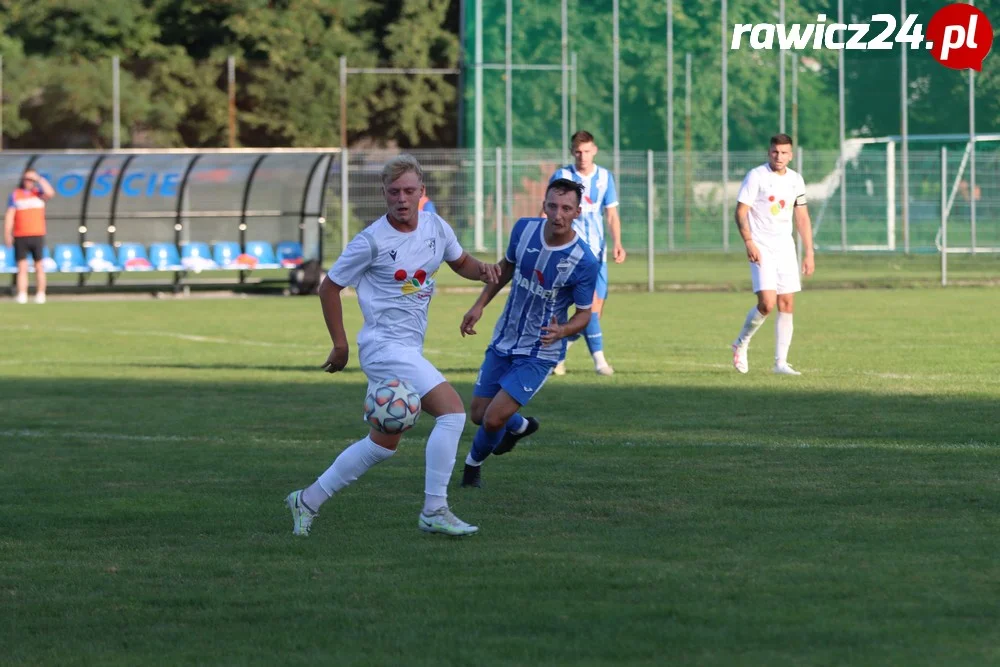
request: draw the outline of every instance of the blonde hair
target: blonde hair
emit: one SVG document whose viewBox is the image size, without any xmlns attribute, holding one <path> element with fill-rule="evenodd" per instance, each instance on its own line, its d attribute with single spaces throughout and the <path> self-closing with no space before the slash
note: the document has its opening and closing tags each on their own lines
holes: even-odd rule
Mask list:
<svg viewBox="0 0 1000 667">
<path fill-rule="evenodd" d="M 411 154 L 403 153 L 396 156 L 386 163 L 382 171 L 382 182 L 385 187 L 406 173 L 411 172 L 415 173 L 421 182 L 423 181 L 423 170 L 419 162 Z"/>
</svg>

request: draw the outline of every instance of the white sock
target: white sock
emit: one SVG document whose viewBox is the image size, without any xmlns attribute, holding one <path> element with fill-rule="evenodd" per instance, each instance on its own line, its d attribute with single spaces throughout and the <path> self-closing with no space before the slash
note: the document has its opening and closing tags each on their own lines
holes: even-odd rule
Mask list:
<svg viewBox="0 0 1000 667">
<path fill-rule="evenodd" d="M 595 367 L 600 367 L 608 365 L 602 349 L 593 353 L 593 358 L 595 363 Z"/>
<path fill-rule="evenodd" d="M 480 467 L 484 461 L 477 461 L 472 457 L 471 452 L 467 455 L 465 462 L 468 465 L 476 467 Z"/>
<path fill-rule="evenodd" d="M 775 359 L 778 366 L 787 364 L 787 357 L 793 334 L 793 314 L 779 311 L 776 320 L 776 354 Z"/>
<path fill-rule="evenodd" d="M 430 514 L 447 505 L 447 489 L 456 460 L 459 443 L 463 434 L 466 417 L 465 412 L 442 415 L 436 419 L 435 426 L 428 439 L 425 454 L 426 467 L 425 476 L 425 495 L 424 514 Z"/>
<path fill-rule="evenodd" d="M 749 344 L 750 340 L 766 319 L 766 315 L 764 315 L 758 310 L 757 306 L 753 306 L 747 315 L 743 326 L 734 344 L 741 346 L 745 346 Z"/>
<path fill-rule="evenodd" d="M 302 501 L 307 507 L 315 512 L 335 493 L 340 491 L 355 481 L 371 467 L 392 456 L 396 452 L 377 445 L 368 436 L 354 443 L 342 452 L 328 469 L 310 486 L 303 491 Z"/>
</svg>

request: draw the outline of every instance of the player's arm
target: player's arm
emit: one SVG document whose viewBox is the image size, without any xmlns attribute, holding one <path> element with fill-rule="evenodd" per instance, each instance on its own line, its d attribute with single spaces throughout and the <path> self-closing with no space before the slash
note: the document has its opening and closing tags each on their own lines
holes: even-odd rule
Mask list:
<svg viewBox="0 0 1000 667">
<path fill-rule="evenodd" d="M 8 206 L 5 213 L 4 222 L 4 241 L 6 246 L 10 246 L 13 245 L 13 229 L 16 209 L 12 206 Z"/>
<path fill-rule="evenodd" d="M 799 234 L 803 248 L 803 260 L 802 271 L 804 275 L 808 276 L 812 274 L 815 268 L 814 251 L 810 217 L 808 212 L 807 205 L 804 204 L 800 205 L 796 205 L 793 210 L 794 221 Z"/>
<path fill-rule="evenodd" d="M 487 284 L 482 291 L 474 304 L 465 315 L 460 326 L 460 332 L 463 337 L 467 335 L 476 335 L 475 324 L 481 319 L 484 309 L 492 300 L 511 280 L 515 269 L 514 265 L 503 258 L 497 266 L 499 270 L 499 277 L 496 282 Z"/>
<path fill-rule="evenodd" d="M 469 280 L 480 281 L 489 284 L 493 284 L 497 282 L 500 271 L 499 265 L 489 264 L 482 262 L 463 251 L 461 255 L 455 260 L 447 262 L 453 271 L 460 276 Z"/>
<path fill-rule="evenodd" d="M 326 372 L 334 373 L 344 369 L 348 363 L 349 353 L 349 345 L 343 319 L 343 310 L 341 296 L 342 286 L 333 281 L 326 275 L 319 289 L 319 296 L 326 325 L 334 347 L 327 360 L 322 367 Z"/>
<path fill-rule="evenodd" d="M 55 193 L 54 189 L 50 183 L 42 176 L 36 173 L 35 176 L 37 184 L 41 190 L 40 198 L 44 200 L 48 200 L 54 197 Z"/>
<path fill-rule="evenodd" d="M 542 328 L 543 334 L 540 339 L 543 345 L 550 345 L 556 342 L 562 338 L 572 336 L 583 331 L 591 320 L 591 308 L 581 308 L 577 307 L 572 317 L 563 325 L 559 325 L 554 315 L 549 324 Z"/>
<path fill-rule="evenodd" d="M 760 259 L 760 254 L 752 238 L 749 219 L 750 206 L 742 202 L 738 202 L 735 215 L 736 223 L 740 234 L 745 244 L 748 258 L 750 262 L 757 263 Z"/>
<path fill-rule="evenodd" d="M 612 255 L 616 263 L 621 263 L 625 261 L 627 254 L 621 243 L 621 223 L 618 211 L 619 206 L 605 207 L 605 213 L 607 217 L 609 230 L 611 234 L 613 245 L 613 251 Z"/>
</svg>

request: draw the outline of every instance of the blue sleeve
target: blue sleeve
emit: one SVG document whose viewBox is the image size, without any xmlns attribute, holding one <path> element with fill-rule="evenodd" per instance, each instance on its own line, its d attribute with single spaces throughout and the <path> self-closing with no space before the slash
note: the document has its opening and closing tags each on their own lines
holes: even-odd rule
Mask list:
<svg viewBox="0 0 1000 667">
<path fill-rule="evenodd" d="M 520 219 L 515 224 L 512 230 L 509 243 L 505 253 L 505 258 L 511 265 L 516 265 L 516 249 L 520 241 L 520 238 L 525 225 L 524 219 Z"/>
<path fill-rule="evenodd" d="M 436 206 L 434 204 L 432 200 L 428 200 L 425 204 L 422 210 L 428 212 L 437 214 Z"/>
<path fill-rule="evenodd" d="M 608 177 L 608 185 L 605 194 L 602 208 L 606 208 L 614 206 L 619 203 L 615 184 L 614 176 L 609 172 Z"/>
<path fill-rule="evenodd" d="M 11 208 L 15 207 L 14 196 L 13 198 L 13 193 L 11 193 L 8 198 L 7 208 Z"/>
<path fill-rule="evenodd" d="M 579 275 L 573 289 L 574 304 L 576 308 L 581 309 L 592 308 L 596 287 L 596 283 L 600 267 L 598 261 L 589 261 L 579 266 L 577 270 Z"/>
</svg>

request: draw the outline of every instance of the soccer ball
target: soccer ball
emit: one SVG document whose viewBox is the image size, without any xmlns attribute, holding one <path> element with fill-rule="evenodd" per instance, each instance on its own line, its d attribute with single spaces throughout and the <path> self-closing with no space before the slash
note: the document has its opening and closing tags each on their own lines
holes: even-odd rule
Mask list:
<svg viewBox="0 0 1000 667">
<path fill-rule="evenodd" d="M 421 402 L 419 394 L 413 386 L 403 379 L 392 378 L 381 381 L 366 397 L 364 405 L 364 419 L 373 428 L 380 432 L 388 434 L 399 434 L 414 426 L 421 412 Z"/>
</svg>

